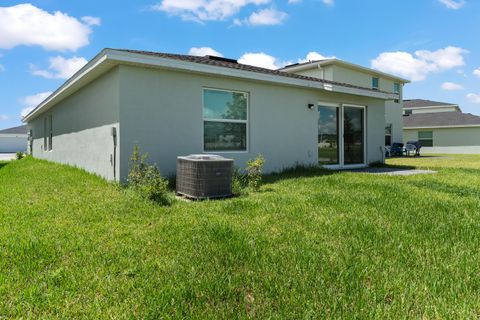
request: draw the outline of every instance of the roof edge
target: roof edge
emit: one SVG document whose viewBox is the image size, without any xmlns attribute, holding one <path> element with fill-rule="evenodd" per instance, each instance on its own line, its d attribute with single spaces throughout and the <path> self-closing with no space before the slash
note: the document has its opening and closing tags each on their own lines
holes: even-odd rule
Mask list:
<svg viewBox="0 0 480 320">
<path fill-rule="evenodd" d="M 360 70 L 364 72 L 375 73 L 373 74 L 381 75 L 384 77 L 399 81 L 406 84 L 412 81 L 394 75 L 356 64 L 352 63 L 342 60 L 334 58 L 319 60 L 313 61 L 298 65 L 293 65 L 289 66 L 279 69 L 279 70 L 287 72 L 291 72 L 311 69 L 327 65 L 334 64 L 345 66 L 353 69 Z"/>
</svg>

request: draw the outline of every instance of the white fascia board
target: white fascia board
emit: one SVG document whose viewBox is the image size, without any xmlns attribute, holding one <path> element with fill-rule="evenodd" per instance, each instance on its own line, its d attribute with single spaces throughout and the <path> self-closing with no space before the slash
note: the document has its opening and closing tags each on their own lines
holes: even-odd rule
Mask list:
<svg viewBox="0 0 480 320">
<path fill-rule="evenodd" d="M 27 122 L 33 119 L 37 115 L 41 113 L 45 107 L 49 105 L 57 99 L 61 94 L 65 92 L 75 84 L 86 76 L 90 73 L 100 65 L 106 61 L 105 50 L 102 50 L 99 54 L 77 72 L 63 84 L 49 96 L 43 101 L 33 110 L 22 119 L 23 122 Z"/>
<path fill-rule="evenodd" d="M 454 107 L 460 110 L 460 109 L 459 105 L 451 104 L 453 105 L 449 105 L 433 106 L 415 107 L 407 107 L 403 106 L 403 109 L 414 110 L 431 109 L 445 108 L 449 108 Z"/>
<path fill-rule="evenodd" d="M 404 130 L 410 130 L 429 129 L 435 129 L 435 128 L 439 129 L 458 128 L 471 128 L 480 127 L 480 124 L 474 124 L 470 125 L 458 125 L 440 126 L 426 126 L 408 127 L 403 127 Z"/>
<path fill-rule="evenodd" d="M 269 82 L 279 84 L 318 89 L 334 92 L 351 94 L 370 97 L 387 100 L 399 99 L 399 94 L 394 94 L 344 86 L 317 81 L 313 81 L 286 77 L 249 71 L 209 65 L 191 62 L 152 56 L 148 56 L 137 53 L 126 52 L 107 49 L 107 56 L 108 60 L 112 60 L 121 63 L 127 63 L 152 66 L 162 68 L 207 74 L 238 78 L 242 79 Z"/>
</svg>

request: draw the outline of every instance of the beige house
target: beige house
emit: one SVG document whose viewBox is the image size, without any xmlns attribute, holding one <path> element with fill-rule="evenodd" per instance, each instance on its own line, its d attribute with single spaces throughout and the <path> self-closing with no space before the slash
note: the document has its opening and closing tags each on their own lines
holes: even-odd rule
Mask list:
<svg viewBox="0 0 480 320">
<path fill-rule="evenodd" d="M 422 145 L 422 153 L 438 153 L 463 154 L 480 153 L 480 116 L 478 116 L 462 112 L 459 106 L 455 104 L 417 99 L 404 101 L 403 132 L 405 142 L 410 141 L 419 141 Z"/>
<path fill-rule="evenodd" d="M 31 133 L 31 149 L 34 157 L 78 166 L 108 179 L 124 180 L 128 172 L 128 160 L 135 144 L 150 154 L 149 160 L 156 163 L 164 175 L 175 174 L 177 156 L 195 153 L 215 153 L 234 158 L 236 166 L 243 167 L 246 161 L 262 153 L 266 160 L 266 172 L 278 171 L 298 165 L 328 165 L 339 168 L 361 167 L 382 160 L 385 141 L 385 112 L 395 101 L 401 99 L 401 86 L 395 86 L 396 77 L 385 75 L 376 79 L 376 87 L 372 87 L 374 71 L 364 69 L 368 82 L 352 81 L 351 77 L 333 79 L 315 74 L 305 75 L 293 70 L 271 70 L 240 64 L 235 60 L 210 56 L 201 57 L 128 50 L 105 49 L 24 118 Z M 328 122 L 322 116 L 322 110 L 327 112 Z M 319 137 L 328 132 L 323 138 L 319 148 Z M 323 128 L 334 125 L 328 131 Z"/>
</svg>

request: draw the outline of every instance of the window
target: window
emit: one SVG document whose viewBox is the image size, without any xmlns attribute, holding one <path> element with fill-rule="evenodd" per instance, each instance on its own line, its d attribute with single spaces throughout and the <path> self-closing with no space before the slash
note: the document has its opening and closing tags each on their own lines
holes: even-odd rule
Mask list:
<svg viewBox="0 0 480 320">
<path fill-rule="evenodd" d="M 48 141 L 47 134 L 48 136 L 47 125 L 47 117 L 45 117 L 44 120 L 44 142 L 43 149 L 46 151 L 48 148 Z"/>
<path fill-rule="evenodd" d="M 203 94 L 203 115 L 204 137 L 204 151 L 247 151 L 247 146 L 248 103 L 248 94 L 244 92 L 210 89 L 204 89 Z"/>
<path fill-rule="evenodd" d="M 386 124 L 385 129 L 385 146 L 391 146 L 392 132 L 392 124 Z"/>
<path fill-rule="evenodd" d="M 418 140 L 421 145 L 425 147 L 432 147 L 433 145 L 433 132 L 431 131 L 419 131 L 418 134 Z"/>
<path fill-rule="evenodd" d="M 405 109 L 404 111 L 404 115 L 411 115 L 412 114 L 412 110 L 410 109 Z"/>
<path fill-rule="evenodd" d="M 398 83 L 394 83 L 393 92 L 397 94 L 400 94 L 400 84 Z"/>
<path fill-rule="evenodd" d="M 379 78 L 377 77 L 372 77 L 372 89 L 377 90 L 379 89 Z"/>
<path fill-rule="evenodd" d="M 393 92 L 396 94 L 400 95 L 400 84 L 398 83 L 394 83 L 393 88 Z M 395 99 L 394 101 L 395 103 L 399 103 L 400 101 L 399 99 Z"/>
<path fill-rule="evenodd" d="M 52 126 L 53 122 L 52 115 L 50 115 L 49 118 L 49 130 L 48 145 L 48 149 L 50 152 L 53 148 L 53 131 Z"/>
</svg>

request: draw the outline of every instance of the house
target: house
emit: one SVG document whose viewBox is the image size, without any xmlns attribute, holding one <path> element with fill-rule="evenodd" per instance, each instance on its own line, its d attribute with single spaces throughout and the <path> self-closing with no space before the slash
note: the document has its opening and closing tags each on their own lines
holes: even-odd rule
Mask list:
<svg viewBox="0 0 480 320">
<path fill-rule="evenodd" d="M 27 126 L 25 125 L 0 130 L 0 153 L 8 153 L 23 152 L 27 151 Z"/>
<path fill-rule="evenodd" d="M 294 73 L 347 84 L 389 92 L 397 94 L 398 98 L 386 101 L 385 110 L 385 145 L 389 146 L 394 142 L 402 142 L 403 136 L 402 128 L 403 86 L 411 81 L 399 77 L 337 59 L 333 58 L 310 62 L 293 64 L 280 70 L 287 72 L 294 72 Z"/>
<path fill-rule="evenodd" d="M 111 180 L 124 180 L 129 171 L 129 158 L 135 145 L 149 153 L 149 161 L 156 163 L 164 175 L 176 174 L 176 156 L 197 153 L 216 153 L 235 159 L 236 166 L 243 167 L 247 160 L 261 154 L 266 158 L 265 172 L 272 172 L 299 165 L 328 164 L 336 168 L 347 168 L 365 166 L 371 163 L 382 161 L 385 129 L 385 110 L 392 100 L 400 100 L 400 94 L 391 85 L 374 88 L 369 85 L 353 84 L 278 70 L 272 70 L 241 64 L 235 60 L 211 56 L 202 57 L 130 50 L 104 49 L 94 58 L 25 117 L 32 137 L 32 153 L 34 157 L 75 165 Z M 318 148 L 319 134 L 323 135 L 321 149 Z"/>
<path fill-rule="evenodd" d="M 480 153 L 480 116 L 473 115 L 468 113 L 462 113 L 461 108 L 456 104 L 417 99 L 404 101 L 403 131 L 404 137 L 404 141 L 419 141 L 422 145 L 422 151 L 425 153 L 444 153 L 459 154 Z"/>
</svg>

